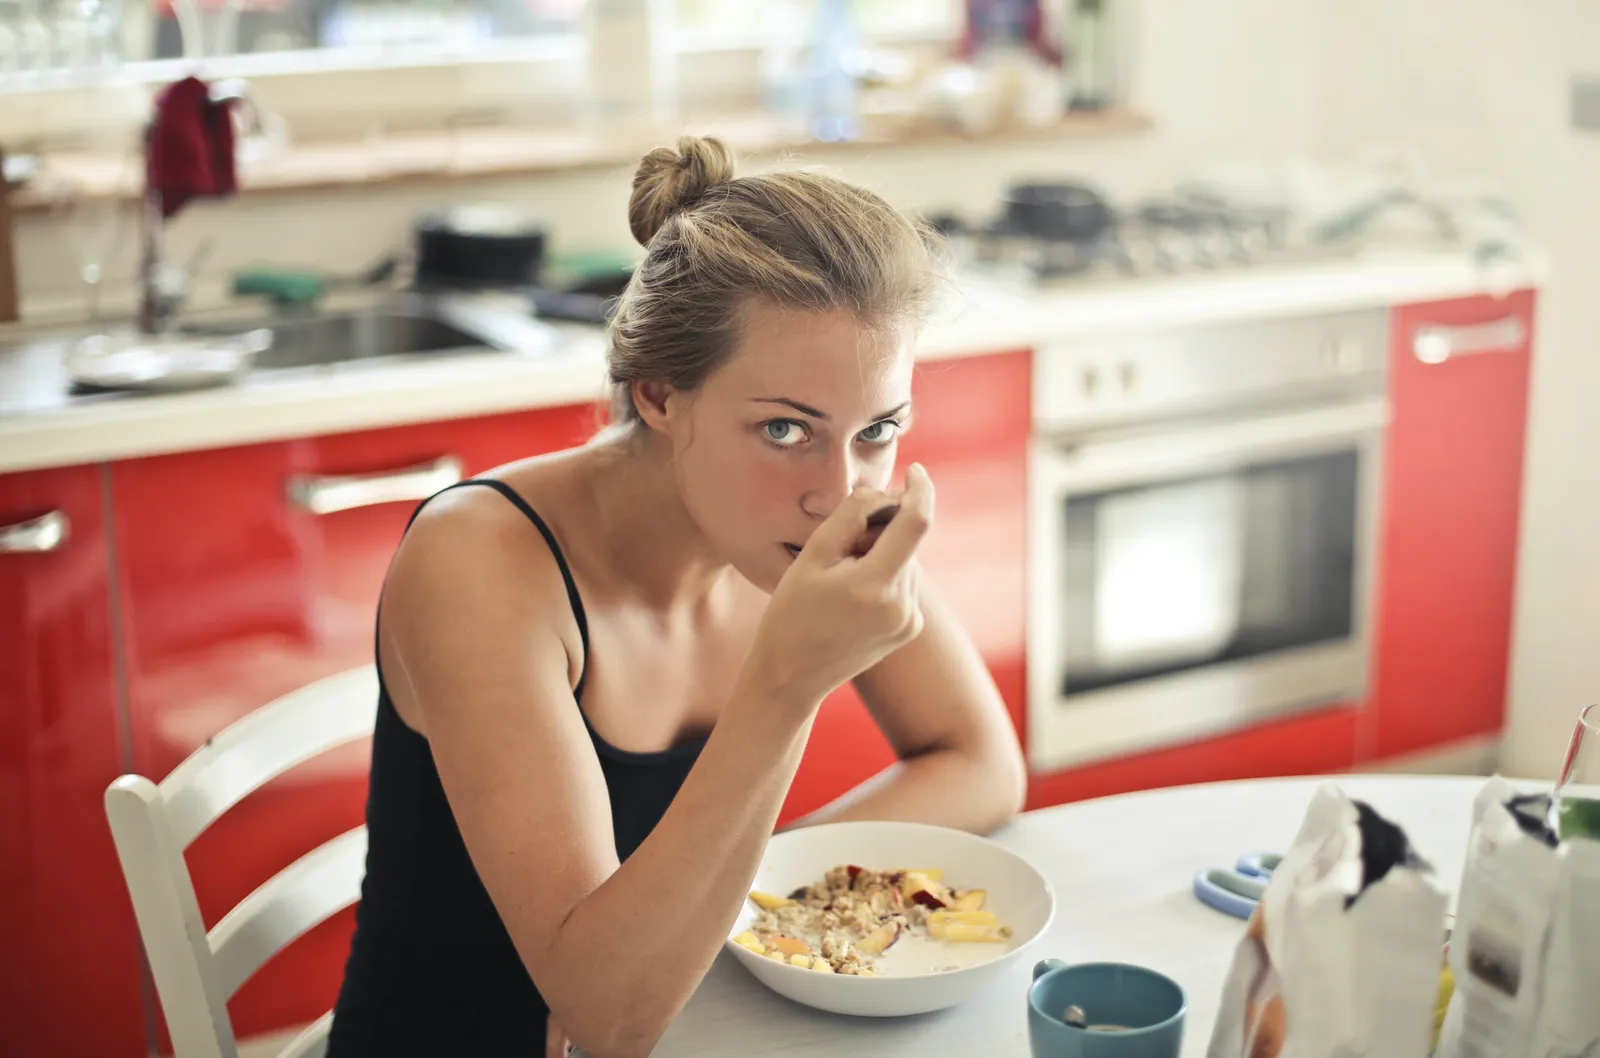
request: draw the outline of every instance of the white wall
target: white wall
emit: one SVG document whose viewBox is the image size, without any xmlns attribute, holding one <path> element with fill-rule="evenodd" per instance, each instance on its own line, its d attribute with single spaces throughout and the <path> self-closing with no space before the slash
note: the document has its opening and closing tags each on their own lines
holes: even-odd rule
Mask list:
<svg viewBox="0 0 1600 1058">
<path fill-rule="evenodd" d="M 1316 116 L 1319 148 L 1337 155 L 1374 141 L 1414 145 L 1441 171 L 1490 175 L 1504 186 L 1533 236 L 1551 255 L 1554 271 L 1541 299 L 1530 419 L 1509 728 L 1501 765 L 1509 774 L 1551 776 L 1557 767 L 1579 709 L 1600 698 L 1600 390 L 1600 133 L 1573 131 L 1568 124 L 1568 92 L 1573 75 L 1600 76 L 1600 2 L 1578 0 L 1322 0 L 1322 74 Z"/>
</svg>

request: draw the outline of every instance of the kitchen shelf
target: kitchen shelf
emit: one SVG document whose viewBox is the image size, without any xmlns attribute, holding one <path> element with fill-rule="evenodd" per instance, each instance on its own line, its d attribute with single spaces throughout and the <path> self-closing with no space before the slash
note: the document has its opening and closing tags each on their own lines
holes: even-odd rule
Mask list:
<svg viewBox="0 0 1600 1058">
<path fill-rule="evenodd" d="M 1051 125 L 1036 128 L 1008 127 L 974 135 L 870 121 L 860 139 L 839 144 L 788 136 L 771 118 L 758 114 L 731 115 L 688 121 L 679 129 L 646 136 L 622 137 L 579 130 L 468 128 L 356 142 L 296 144 L 274 158 L 240 161 L 240 192 L 251 195 L 544 174 L 633 165 L 648 148 L 669 142 L 682 131 L 719 136 L 743 156 L 843 153 L 881 147 L 955 147 L 1024 142 L 1059 142 L 1134 134 L 1154 127 L 1148 117 L 1127 109 L 1069 114 Z M 76 198 L 133 200 L 140 188 L 140 168 L 130 157 L 60 153 L 49 156 L 46 167 L 54 186 L 72 186 Z M 24 186 L 13 193 L 13 210 L 18 213 L 45 212 L 61 199 L 41 187 Z"/>
</svg>

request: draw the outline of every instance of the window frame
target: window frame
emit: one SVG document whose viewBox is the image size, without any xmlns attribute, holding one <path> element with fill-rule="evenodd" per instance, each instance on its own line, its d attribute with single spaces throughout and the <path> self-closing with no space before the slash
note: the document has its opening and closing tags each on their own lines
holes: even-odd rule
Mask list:
<svg viewBox="0 0 1600 1058">
<path fill-rule="evenodd" d="M 0 140 L 16 149 L 91 148 L 140 120 L 159 88 L 192 73 L 213 80 L 239 78 L 247 81 L 259 107 L 284 123 L 296 140 L 323 141 L 464 124 L 544 124 L 568 121 L 583 101 L 584 42 L 579 32 L 478 43 L 468 49 L 418 45 L 331 48 L 244 54 L 199 60 L 177 58 L 134 61 L 112 69 L 43 77 L 37 86 L 0 90 Z M 729 111 L 760 105 L 759 61 L 763 43 L 754 34 L 677 32 L 673 50 L 679 57 L 680 109 L 691 113 L 714 105 Z M 864 42 L 875 47 L 926 49 L 952 43 L 959 38 L 959 0 L 945 0 L 949 15 L 945 26 L 862 33 Z"/>
</svg>

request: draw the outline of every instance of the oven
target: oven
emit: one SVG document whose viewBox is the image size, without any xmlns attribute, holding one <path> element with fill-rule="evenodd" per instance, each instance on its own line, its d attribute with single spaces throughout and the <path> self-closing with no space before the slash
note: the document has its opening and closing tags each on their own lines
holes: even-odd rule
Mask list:
<svg viewBox="0 0 1600 1058">
<path fill-rule="evenodd" d="M 1305 709 L 1361 699 L 1367 686 L 1372 641 L 1371 616 L 1383 446 L 1388 312 L 1374 310 L 1047 345 L 1036 352 L 1030 483 L 1028 673 L 1028 751 L 1034 771 L 1048 771 L 1194 740 Z"/>
</svg>

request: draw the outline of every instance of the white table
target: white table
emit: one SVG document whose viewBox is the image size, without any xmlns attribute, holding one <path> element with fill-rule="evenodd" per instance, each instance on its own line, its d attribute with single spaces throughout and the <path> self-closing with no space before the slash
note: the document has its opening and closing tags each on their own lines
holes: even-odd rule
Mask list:
<svg viewBox="0 0 1600 1058">
<path fill-rule="evenodd" d="M 1198 903 L 1190 888 L 1194 871 L 1207 866 L 1231 867 L 1242 852 L 1287 850 L 1318 783 L 1331 780 L 1405 828 L 1419 852 L 1433 864 L 1445 888 L 1455 890 L 1464 861 L 1473 799 L 1485 780 L 1459 777 L 1341 776 L 1330 779 L 1255 780 L 1145 792 L 1029 812 L 996 834 L 995 839 L 1031 860 L 1051 882 L 1059 902 L 1053 926 L 995 987 L 946 1012 L 896 1019 L 853 1018 L 826 1014 L 793 1003 L 765 989 L 724 953 L 654 1052 L 658 1058 L 727 1058 L 828 1055 L 832 1058 L 1023 1058 L 1028 1054 L 1025 995 L 1034 962 L 1049 955 L 1071 961 L 1122 961 L 1147 965 L 1175 978 L 1190 998 L 1183 1055 L 1204 1056 L 1220 996 L 1222 981 L 1244 923 Z"/>
</svg>

